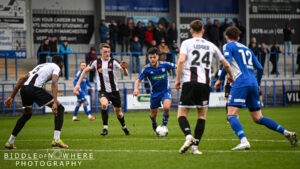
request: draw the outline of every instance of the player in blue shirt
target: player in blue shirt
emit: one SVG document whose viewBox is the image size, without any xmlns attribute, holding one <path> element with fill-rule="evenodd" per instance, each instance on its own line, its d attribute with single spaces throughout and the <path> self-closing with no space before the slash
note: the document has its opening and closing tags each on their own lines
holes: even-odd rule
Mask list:
<svg viewBox="0 0 300 169">
<path fill-rule="evenodd" d="M 88 103 L 85 97 L 85 93 L 87 86 L 90 87 L 94 92 L 94 89 L 88 79 L 86 75 L 80 85 L 80 90 L 76 92 L 77 98 L 77 106 L 75 108 L 72 120 L 74 121 L 78 121 L 77 114 L 80 107 L 83 103 L 83 107 L 85 112 L 88 116 L 89 120 L 95 120 L 95 117 L 92 115 L 90 113 L 87 108 Z M 77 72 L 75 76 L 75 78 L 73 82 L 74 86 L 76 86 L 78 80 L 81 75 L 82 71 L 86 68 L 86 64 L 85 62 L 81 62 L 80 65 L 80 71 Z"/>
<path fill-rule="evenodd" d="M 241 143 L 236 146 L 231 150 L 237 150 L 250 149 L 250 144 L 247 139 L 244 132 L 241 124 L 237 118 L 238 113 L 241 108 L 246 105 L 254 122 L 265 126 L 284 135 L 290 142 L 292 146 L 296 146 L 297 140 L 296 133 L 288 131 L 271 119 L 263 116 L 261 110 L 260 100 L 259 96 L 260 84 L 262 76 L 263 71 L 262 67 L 251 50 L 242 44 L 238 43 L 239 37 L 240 32 L 238 28 L 234 27 L 228 27 L 225 32 L 225 37 L 228 43 L 224 45 L 223 49 L 225 57 L 232 66 L 233 73 L 234 77 L 234 81 L 231 86 L 231 90 L 229 95 L 228 112 L 227 118 L 231 126 L 235 133 L 240 139 Z M 217 89 L 220 85 L 222 80 L 224 80 L 226 73 L 224 69 L 223 69 L 218 81 L 216 82 L 215 87 Z M 254 67 L 257 71 L 257 77 L 255 77 Z"/>
<path fill-rule="evenodd" d="M 156 131 L 157 125 L 156 121 L 156 117 L 158 112 L 158 109 L 161 105 L 161 101 L 163 104 L 163 111 L 164 111 L 163 115 L 162 126 L 166 126 L 168 122 L 169 116 L 170 107 L 172 99 L 171 94 L 171 89 L 169 85 L 168 76 L 168 70 L 177 68 L 176 67 L 176 65 L 172 63 L 168 62 L 164 62 L 158 61 L 159 57 L 158 54 L 159 50 L 158 49 L 154 47 L 155 48 L 151 48 L 148 50 L 149 56 L 149 61 L 150 63 L 145 66 L 144 69 L 140 75 L 139 78 L 135 83 L 135 88 L 133 94 L 136 97 L 139 93 L 139 85 L 144 78 L 147 77 L 151 83 L 152 88 L 150 108 L 151 108 L 150 114 L 150 118 L 152 121 L 152 126 L 154 131 Z"/>
</svg>

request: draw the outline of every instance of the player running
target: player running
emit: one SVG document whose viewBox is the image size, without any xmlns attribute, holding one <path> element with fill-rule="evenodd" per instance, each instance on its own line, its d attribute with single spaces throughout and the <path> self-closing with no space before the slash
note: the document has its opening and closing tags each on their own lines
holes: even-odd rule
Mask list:
<svg viewBox="0 0 300 169">
<path fill-rule="evenodd" d="M 241 143 L 236 146 L 231 150 L 239 150 L 250 149 L 250 144 L 246 137 L 241 124 L 237 118 L 238 113 L 242 106 L 246 105 L 254 122 L 265 126 L 284 135 L 290 142 L 292 146 L 296 146 L 297 140 L 296 133 L 288 131 L 271 119 L 263 116 L 261 110 L 259 94 L 261 78 L 262 78 L 263 68 L 256 58 L 252 51 L 247 47 L 242 44 L 238 43 L 239 37 L 240 32 L 238 28 L 234 27 L 228 27 L 225 32 L 225 37 L 228 43 L 224 45 L 223 49 L 225 57 L 232 66 L 235 81 L 231 84 L 231 90 L 229 95 L 228 112 L 227 117 L 230 124 L 235 133 L 239 138 Z M 227 73 L 223 69 L 218 81 L 215 84 L 215 88 L 219 87 L 226 74 Z M 257 77 L 255 77 L 254 67 L 257 71 Z"/>
<path fill-rule="evenodd" d="M 156 119 L 158 111 L 158 109 L 161 105 L 161 101 L 163 104 L 163 108 L 164 114 L 163 112 L 162 126 L 167 126 L 168 121 L 169 117 L 170 107 L 172 100 L 171 93 L 171 89 L 169 85 L 168 78 L 168 71 L 171 69 L 175 69 L 176 65 L 172 63 L 168 62 L 164 62 L 158 61 L 159 57 L 158 54 L 159 50 L 157 48 L 153 47 L 148 50 L 149 56 L 149 61 L 150 63 L 145 66 L 141 74 L 140 75 L 138 80 L 136 80 L 133 95 L 136 96 L 139 94 L 139 85 L 144 78 L 147 77 L 150 81 L 152 86 L 151 101 L 150 108 L 151 108 L 149 116 L 152 122 L 152 126 L 154 131 L 156 131 L 157 125 Z"/>
<path fill-rule="evenodd" d="M 101 43 L 100 48 L 101 58 L 94 61 L 88 66 L 84 69 L 73 91 L 75 94 L 80 88 L 80 84 L 88 72 L 93 69 L 95 69 L 99 72 L 96 75 L 97 83 L 97 87 L 99 94 L 100 102 L 102 106 L 102 112 L 101 110 L 103 125 L 103 129 L 100 134 L 104 136 L 108 134 L 108 112 L 107 110 L 109 102 L 111 102 L 114 108 L 114 112 L 115 112 L 125 134 L 126 135 L 131 135 L 125 124 L 124 115 L 121 110 L 121 101 L 118 86 L 117 70 L 118 72 L 119 70 L 126 76 L 128 75 L 127 64 L 126 62 L 119 63 L 116 59 L 110 57 L 110 46 L 105 43 Z"/>
<path fill-rule="evenodd" d="M 80 107 L 83 103 L 83 107 L 85 112 L 88 116 L 89 120 L 95 120 L 95 117 L 88 111 L 87 107 L 88 103 L 85 97 L 85 93 L 87 86 L 91 88 L 92 91 L 94 91 L 94 89 L 88 79 L 86 75 L 80 84 L 80 88 L 79 91 L 76 92 L 77 98 L 77 105 L 75 108 L 73 116 L 72 121 L 78 121 L 77 114 Z M 82 72 L 86 67 L 86 63 L 85 62 L 81 62 L 80 65 L 80 71 L 77 72 L 75 76 L 75 78 L 73 82 L 74 86 L 75 87 L 77 83 L 80 76 L 81 76 Z"/>
<path fill-rule="evenodd" d="M 192 146 L 191 154 L 203 154 L 198 149 L 199 143 L 204 131 L 205 125 L 206 115 L 208 108 L 209 102 L 210 88 L 211 68 L 212 56 L 216 57 L 226 69 L 228 72 L 228 78 L 230 82 L 232 79 L 231 68 L 229 64 L 215 45 L 208 41 L 202 38 L 204 32 L 203 25 L 202 21 L 198 20 L 194 20 L 190 25 L 190 32 L 193 37 L 184 41 L 183 40 L 180 51 L 180 55 L 177 66 L 177 73 L 175 87 L 179 90 L 181 81 L 183 82 L 178 111 L 178 119 L 179 125 L 186 137 L 186 140 L 178 152 L 184 153 Z M 195 129 L 195 138 L 192 136 L 190 126 L 187 118 L 189 111 L 192 107 L 197 109 L 197 123 Z"/>
<path fill-rule="evenodd" d="M 64 111 L 64 107 L 57 100 L 57 96 L 58 86 L 57 84 L 61 70 L 63 66 L 63 59 L 59 55 L 53 56 L 52 63 L 47 63 L 41 64 L 37 66 L 32 70 L 28 73 L 20 78 L 17 83 L 11 95 L 5 102 L 5 106 L 12 106 L 14 98 L 20 88 L 21 88 L 20 93 L 24 110 L 24 114 L 19 118 L 16 124 L 8 141 L 5 145 L 5 148 L 11 149 L 15 149 L 14 143 L 15 139 L 24 126 L 27 121 L 31 118 L 32 114 L 32 106 L 35 101 L 40 107 L 47 106 L 51 108 L 55 117 L 55 123 L 54 138 L 52 142 L 52 146 L 56 146 L 67 149 L 68 145 L 64 144 L 60 137 L 62 127 L 63 123 Z M 43 87 L 46 82 L 52 80 L 52 95 L 47 92 Z"/>
</svg>

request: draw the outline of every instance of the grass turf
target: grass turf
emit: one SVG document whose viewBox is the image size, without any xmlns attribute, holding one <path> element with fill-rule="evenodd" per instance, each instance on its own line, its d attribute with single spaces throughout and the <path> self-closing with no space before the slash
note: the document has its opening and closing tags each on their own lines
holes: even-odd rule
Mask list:
<svg viewBox="0 0 300 169">
<path fill-rule="evenodd" d="M 130 169 L 151 168 L 204 168 L 208 169 L 223 168 L 237 169 L 256 168 L 289 169 L 300 168 L 300 147 L 291 147 L 289 142 L 280 134 L 270 130 L 263 126 L 253 123 L 247 109 L 242 109 L 240 113 L 240 119 L 247 137 L 250 141 L 252 148 L 248 151 L 242 151 L 234 152 L 229 150 L 240 142 L 225 119 L 225 114 L 223 109 L 209 109 L 206 122 L 206 128 L 199 146 L 200 151 L 203 151 L 203 155 L 179 154 L 178 150 L 183 143 L 185 138 L 179 127 L 176 117 L 176 111 L 172 111 L 168 125 L 169 133 L 167 137 L 158 138 L 152 130 L 151 122 L 146 111 L 142 112 L 132 112 L 125 114 L 126 125 L 133 135 L 125 136 L 115 115 L 110 113 L 109 120 L 109 135 L 104 137 L 100 135 L 102 123 L 100 114 L 96 114 L 97 118 L 95 121 L 89 121 L 85 115 L 81 114 L 79 116 L 80 121 L 76 122 L 71 121 L 72 115 L 66 113 L 61 137 L 64 142 L 69 145 L 69 150 L 64 151 L 65 154 L 77 153 L 82 156 L 85 153 L 91 153 L 94 158 L 87 160 L 67 160 L 63 158 L 56 160 L 51 160 L 49 165 L 42 166 L 41 160 L 47 162 L 47 158 L 42 158 L 35 163 L 29 163 L 30 159 L 25 160 L 26 165 L 21 167 L 19 163 L 17 167 L 16 164 L 23 160 L 8 160 L 3 158 L 6 156 L 24 153 L 28 155 L 35 153 L 39 154 L 56 151 L 50 144 L 53 137 L 53 130 L 54 126 L 53 115 L 37 115 L 32 117 L 25 126 L 16 139 L 15 144 L 18 148 L 14 150 L 8 150 L 4 149 L 4 144 L 9 137 L 18 117 L 0 117 L 0 149 L 0 168 L 73 168 L 69 163 L 67 167 L 67 162 L 82 161 L 75 168 L 126 168 Z M 279 107 L 273 108 L 263 108 L 263 114 L 267 117 L 271 118 L 287 129 L 293 131 L 300 133 L 300 106 L 294 106 L 283 108 Z M 192 130 L 194 131 L 196 112 L 190 112 L 189 120 Z M 55 161 L 59 163 L 63 160 L 64 167 L 53 166 Z M 160 111 L 157 120 L 161 125 L 162 116 Z"/>
</svg>

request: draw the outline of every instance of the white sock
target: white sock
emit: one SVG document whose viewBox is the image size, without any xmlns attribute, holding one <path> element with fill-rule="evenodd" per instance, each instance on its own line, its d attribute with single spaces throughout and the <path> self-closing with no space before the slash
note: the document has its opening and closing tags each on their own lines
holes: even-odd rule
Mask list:
<svg viewBox="0 0 300 169">
<path fill-rule="evenodd" d="M 244 137 L 240 140 L 241 142 L 242 143 L 249 143 L 246 137 Z"/>
<path fill-rule="evenodd" d="M 88 118 L 91 118 L 92 115 L 90 114 L 89 113 Z"/>
<path fill-rule="evenodd" d="M 194 137 L 190 134 L 186 136 L 186 140 L 190 140 Z"/>
<path fill-rule="evenodd" d="M 54 133 L 54 139 L 55 141 L 59 141 L 60 139 L 60 135 L 61 131 L 57 130 L 55 130 Z"/>
<path fill-rule="evenodd" d="M 13 135 L 11 135 L 8 141 L 10 143 L 14 143 L 16 137 Z"/>
<path fill-rule="evenodd" d="M 77 116 L 73 116 L 73 120 L 75 118 L 77 118 Z"/>
<path fill-rule="evenodd" d="M 289 131 L 285 130 L 284 131 L 284 136 L 287 136 L 291 133 Z"/>
<path fill-rule="evenodd" d="M 122 126 L 122 129 L 125 129 L 126 128 L 126 124 L 125 126 Z"/>
<path fill-rule="evenodd" d="M 198 150 L 198 146 L 196 145 L 192 145 L 192 149 L 194 150 Z"/>
<path fill-rule="evenodd" d="M 104 129 L 108 129 L 108 125 L 104 125 L 103 127 Z"/>
</svg>

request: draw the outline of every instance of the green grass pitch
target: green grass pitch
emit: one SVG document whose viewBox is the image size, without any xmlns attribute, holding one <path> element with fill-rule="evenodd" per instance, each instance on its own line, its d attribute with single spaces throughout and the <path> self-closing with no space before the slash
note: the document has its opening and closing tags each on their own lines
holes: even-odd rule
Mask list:
<svg viewBox="0 0 300 169">
<path fill-rule="evenodd" d="M 32 117 L 25 126 L 16 139 L 15 144 L 18 148 L 14 150 L 5 150 L 4 145 L 9 137 L 18 117 L 0 117 L 0 162 L 0 169 L 31 168 L 99 168 L 112 169 L 116 168 L 129 169 L 145 169 L 150 168 L 159 169 L 200 168 L 211 169 L 221 168 L 240 169 L 254 168 L 261 169 L 293 169 L 300 168 L 300 147 L 291 147 L 290 143 L 280 134 L 270 130 L 263 126 L 253 123 L 247 109 L 242 109 L 240 113 L 240 119 L 247 137 L 250 141 L 251 149 L 247 151 L 231 151 L 231 148 L 235 146 L 239 143 L 238 139 L 225 119 L 224 109 L 209 109 L 207 115 L 206 128 L 198 149 L 203 152 L 203 155 L 192 155 L 188 152 L 179 155 L 178 151 L 184 141 L 184 136 L 179 127 L 176 116 L 176 111 L 172 111 L 168 125 L 169 133 L 168 137 L 157 137 L 153 131 L 151 125 L 151 121 L 148 116 L 149 112 L 130 112 L 125 115 L 126 124 L 133 135 L 125 136 L 115 115 L 110 113 L 109 120 L 109 135 L 104 137 L 99 135 L 102 128 L 101 114 L 96 114 L 97 119 L 94 121 L 89 121 L 85 115 L 79 114 L 79 122 L 71 122 L 72 114 L 66 114 L 64 120 L 64 124 L 61 137 L 64 142 L 69 145 L 69 150 L 62 151 L 56 148 L 52 148 L 50 144 L 53 137 L 53 130 L 54 126 L 53 115 L 37 115 Z M 288 130 L 295 131 L 300 135 L 300 106 L 289 107 L 263 108 L 263 113 L 266 117 L 270 117 Z M 194 130 L 196 119 L 196 114 L 193 110 L 189 115 L 189 120 L 192 130 Z M 57 153 L 54 160 L 38 156 L 41 155 L 48 153 Z M 73 155 L 73 158 L 59 158 L 63 153 Z M 160 110 L 157 121 L 161 125 L 162 114 Z M 23 160 L 17 159 L 16 154 L 22 155 L 26 155 Z M 34 160 L 30 159 L 35 152 L 38 157 Z M 91 155 L 87 158 L 83 158 L 84 153 Z M 54 166 L 55 160 L 59 166 Z M 9 154 L 14 156 L 8 159 Z M 20 167 L 20 161 L 24 163 Z M 80 155 L 75 157 L 76 152 Z"/>
</svg>

